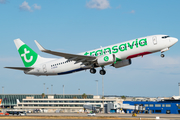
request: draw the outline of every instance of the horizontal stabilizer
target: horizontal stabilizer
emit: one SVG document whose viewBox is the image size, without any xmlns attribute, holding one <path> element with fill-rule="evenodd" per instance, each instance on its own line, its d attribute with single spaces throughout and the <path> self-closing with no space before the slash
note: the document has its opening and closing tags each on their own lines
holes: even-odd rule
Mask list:
<svg viewBox="0 0 180 120">
<path fill-rule="evenodd" d="M 3 67 L 6 68 L 10 69 L 21 70 L 26 71 L 34 69 L 35 68 L 29 67 L 30 68 L 24 67 Z"/>
</svg>

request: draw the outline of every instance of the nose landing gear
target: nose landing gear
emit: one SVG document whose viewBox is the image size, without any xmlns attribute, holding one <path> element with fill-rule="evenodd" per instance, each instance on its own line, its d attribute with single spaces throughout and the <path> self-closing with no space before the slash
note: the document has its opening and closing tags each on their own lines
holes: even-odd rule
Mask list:
<svg viewBox="0 0 180 120">
<path fill-rule="evenodd" d="M 161 57 L 164 58 L 166 56 L 163 54 L 161 54 Z"/>
</svg>

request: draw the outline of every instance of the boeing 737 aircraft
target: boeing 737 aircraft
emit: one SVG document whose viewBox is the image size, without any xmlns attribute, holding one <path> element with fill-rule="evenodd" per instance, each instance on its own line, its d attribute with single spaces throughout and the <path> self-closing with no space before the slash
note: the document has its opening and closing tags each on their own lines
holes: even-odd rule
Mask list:
<svg viewBox="0 0 180 120">
<path fill-rule="evenodd" d="M 103 68 L 107 65 L 110 65 L 116 68 L 118 68 L 126 66 L 131 64 L 131 59 L 139 56 L 143 56 L 149 54 L 157 52 L 161 52 L 161 57 L 165 57 L 162 53 L 166 51 L 178 41 L 178 39 L 167 35 L 152 35 L 154 36 L 150 36 L 139 38 L 125 42 L 112 45 L 93 50 L 88 51 L 78 54 L 72 54 L 60 52 L 51 51 L 44 48 L 35 40 L 35 42 L 38 48 L 43 52 L 55 55 L 55 56 L 64 57 L 59 59 L 53 58 L 45 58 L 40 56 L 29 47 L 23 42 L 19 39 L 15 39 L 14 41 L 25 67 L 4 67 L 7 68 L 25 71 L 24 72 L 25 74 L 38 75 L 36 76 L 45 75 L 60 75 L 67 74 L 71 73 L 88 69 L 90 69 L 90 73 L 94 74 L 96 73 L 96 69 L 94 68 L 101 67 L 100 74 L 105 76 L 106 72 Z"/>
</svg>

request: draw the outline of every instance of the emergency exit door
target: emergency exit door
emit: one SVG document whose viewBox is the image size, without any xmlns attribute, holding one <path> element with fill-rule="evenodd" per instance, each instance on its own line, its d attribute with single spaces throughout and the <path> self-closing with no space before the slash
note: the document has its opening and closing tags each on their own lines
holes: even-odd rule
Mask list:
<svg viewBox="0 0 180 120">
<path fill-rule="evenodd" d="M 155 35 L 154 37 L 152 37 L 153 44 L 156 45 L 157 45 L 157 39 Z"/>
<path fill-rule="evenodd" d="M 42 67 L 43 67 L 43 72 L 46 73 L 47 72 L 46 65 L 45 63 Z"/>
</svg>

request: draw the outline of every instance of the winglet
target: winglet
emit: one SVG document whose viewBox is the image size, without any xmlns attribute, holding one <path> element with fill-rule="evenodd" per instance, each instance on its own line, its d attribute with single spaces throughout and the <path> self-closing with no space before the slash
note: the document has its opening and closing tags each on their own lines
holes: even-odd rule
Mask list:
<svg viewBox="0 0 180 120">
<path fill-rule="evenodd" d="M 46 49 L 41 46 L 36 40 L 34 40 L 36 44 L 40 51 L 45 51 Z"/>
</svg>

